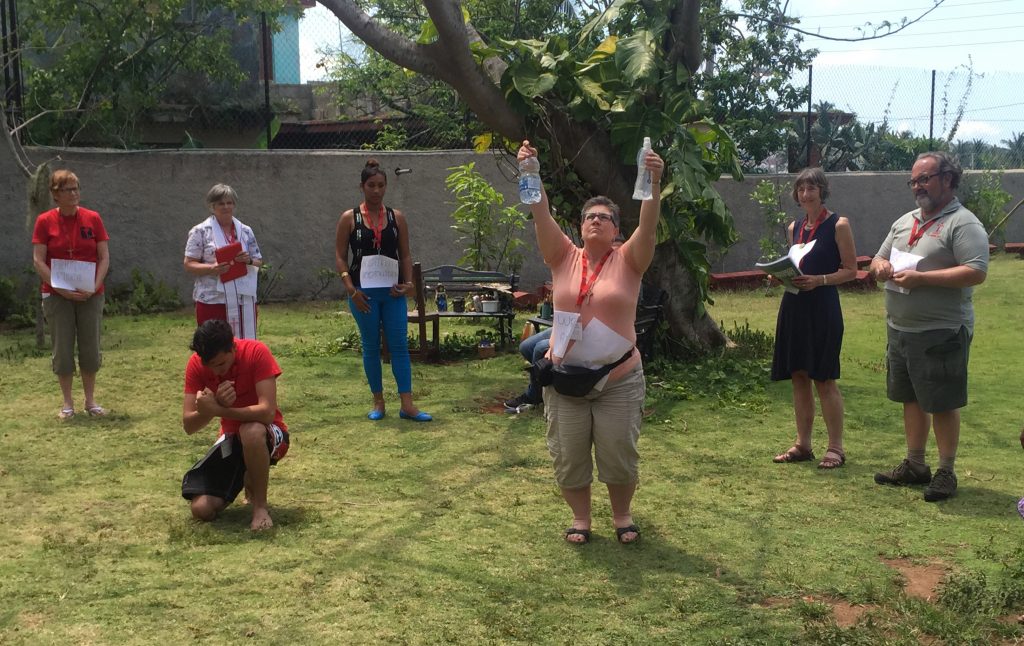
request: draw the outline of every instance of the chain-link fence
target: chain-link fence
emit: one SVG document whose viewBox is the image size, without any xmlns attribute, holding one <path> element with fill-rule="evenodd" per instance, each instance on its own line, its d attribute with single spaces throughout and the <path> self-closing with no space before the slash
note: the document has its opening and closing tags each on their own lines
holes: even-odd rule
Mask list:
<svg viewBox="0 0 1024 646">
<path fill-rule="evenodd" d="M 1024 168 L 1024 96 L 1020 89 L 1024 84 L 1024 73 L 996 72 L 978 72 L 965 65 L 950 71 L 864 66 L 815 66 L 796 77 L 797 83 L 810 85 L 810 111 L 793 115 L 794 143 L 789 152 L 789 165 L 806 166 L 810 155 L 811 163 L 833 164 L 833 170 L 907 170 L 917 152 L 937 148 L 945 148 L 957 154 L 966 169 Z"/>
</svg>

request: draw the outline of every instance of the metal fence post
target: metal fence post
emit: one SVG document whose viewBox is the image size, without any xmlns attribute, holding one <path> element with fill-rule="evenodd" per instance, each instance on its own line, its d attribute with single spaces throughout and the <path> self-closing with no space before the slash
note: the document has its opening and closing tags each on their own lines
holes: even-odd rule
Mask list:
<svg viewBox="0 0 1024 646">
<path fill-rule="evenodd" d="M 266 14 L 265 12 L 261 12 L 261 43 L 264 89 L 264 104 L 263 108 L 265 125 L 266 142 L 266 146 L 268 150 L 272 148 L 272 114 L 270 106 L 270 78 L 273 73 L 272 51 L 270 45 L 270 40 Z"/>
<path fill-rule="evenodd" d="M 934 150 L 934 138 L 933 133 L 935 105 L 935 90 L 936 72 L 933 68 L 931 72 L 931 93 L 930 106 L 929 129 L 929 149 Z"/>
<path fill-rule="evenodd" d="M 807 149 L 806 166 L 811 167 L 812 151 L 811 124 L 812 114 L 813 78 L 813 65 L 808 65 L 808 100 L 806 126 L 806 145 Z"/>
</svg>

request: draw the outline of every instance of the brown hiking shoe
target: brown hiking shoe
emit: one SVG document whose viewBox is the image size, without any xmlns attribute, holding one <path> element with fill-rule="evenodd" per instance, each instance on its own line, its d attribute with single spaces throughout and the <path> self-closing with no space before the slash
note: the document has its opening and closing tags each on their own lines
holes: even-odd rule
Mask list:
<svg viewBox="0 0 1024 646">
<path fill-rule="evenodd" d="M 877 484 L 900 485 L 923 484 L 929 484 L 932 480 L 931 470 L 927 465 L 920 467 L 913 465 L 908 459 L 904 459 L 901 463 L 891 470 L 886 472 L 879 472 L 874 475 L 874 479 Z"/>
<path fill-rule="evenodd" d="M 934 502 L 944 500 L 953 496 L 956 493 L 958 481 L 954 472 L 948 469 L 938 468 L 924 493 L 924 500 L 927 502 Z"/>
</svg>

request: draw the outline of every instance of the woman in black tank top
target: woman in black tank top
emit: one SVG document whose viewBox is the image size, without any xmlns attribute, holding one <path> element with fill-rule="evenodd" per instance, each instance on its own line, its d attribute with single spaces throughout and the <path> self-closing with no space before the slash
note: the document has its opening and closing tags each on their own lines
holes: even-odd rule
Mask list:
<svg viewBox="0 0 1024 646">
<path fill-rule="evenodd" d="M 406 297 L 413 294 L 411 258 L 406 221 L 401 211 L 385 206 L 383 201 L 387 186 L 387 176 L 376 160 L 370 159 L 363 170 L 360 185 L 364 199 L 362 203 L 342 214 L 336 229 L 336 265 L 348 294 L 350 310 L 360 330 L 364 368 L 375 404 L 366 417 L 375 421 L 385 416 L 382 379 L 380 335 L 379 330 L 383 328 L 391 355 L 392 370 L 401 400 L 400 418 L 422 422 L 431 421 L 432 417 L 418 409 L 412 400 L 411 366 L 407 343 L 408 325 Z"/>
</svg>

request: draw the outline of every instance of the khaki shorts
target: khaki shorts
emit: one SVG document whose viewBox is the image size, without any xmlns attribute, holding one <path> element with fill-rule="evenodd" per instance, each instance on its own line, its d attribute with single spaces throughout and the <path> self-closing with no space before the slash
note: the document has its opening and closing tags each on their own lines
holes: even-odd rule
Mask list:
<svg viewBox="0 0 1024 646">
<path fill-rule="evenodd" d="M 50 332 L 53 350 L 52 361 L 52 371 L 58 375 L 75 374 L 75 350 L 77 341 L 78 366 L 82 373 L 94 373 L 98 371 L 102 362 L 100 343 L 103 309 L 105 300 L 104 293 L 95 294 L 85 301 L 72 301 L 53 293 L 42 300 L 45 319 Z"/>
<path fill-rule="evenodd" d="M 637 368 L 615 381 L 608 383 L 602 391 L 593 390 L 584 397 L 570 397 L 559 394 L 552 386 L 543 389 L 545 419 L 547 423 L 547 445 L 554 464 L 556 482 L 563 489 L 574 489 L 586 487 L 593 481 L 593 462 L 597 464 L 599 480 L 605 484 L 622 485 L 634 484 L 639 480 L 637 443 L 639 437 L 645 391 L 645 380 L 642 366 Z"/>
<path fill-rule="evenodd" d="M 887 395 L 890 400 L 903 403 L 917 402 L 926 413 L 937 413 L 963 408 L 967 402 L 967 370 L 972 337 L 964 325 L 959 330 L 941 329 L 915 333 L 903 332 L 888 327 L 887 362 Z"/>
</svg>

